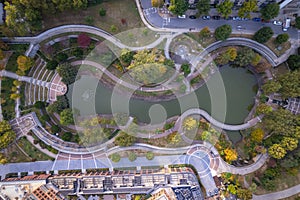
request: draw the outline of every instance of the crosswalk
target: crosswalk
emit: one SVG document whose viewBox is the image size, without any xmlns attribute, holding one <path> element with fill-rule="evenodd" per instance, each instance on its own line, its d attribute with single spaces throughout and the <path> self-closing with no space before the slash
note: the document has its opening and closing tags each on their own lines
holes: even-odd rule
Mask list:
<svg viewBox="0 0 300 200">
<path fill-rule="evenodd" d="M 150 8 L 144 9 L 143 11 L 146 16 L 156 13 L 157 13 L 157 8 L 152 7 Z"/>
</svg>

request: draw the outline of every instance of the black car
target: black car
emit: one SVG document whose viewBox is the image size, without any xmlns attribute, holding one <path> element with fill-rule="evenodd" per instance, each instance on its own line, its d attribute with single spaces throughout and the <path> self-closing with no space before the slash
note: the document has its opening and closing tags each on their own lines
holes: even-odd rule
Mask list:
<svg viewBox="0 0 300 200">
<path fill-rule="evenodd" d="M 220 20 L 221 17 L 219 16 L 213 16 L 211 17 L 215 20 Z"/>
<path fill-rule="evenodd" d="M 191 19 L 196 19 L 196 16 L 192 15 L 188 17 Z"/>
</svg>

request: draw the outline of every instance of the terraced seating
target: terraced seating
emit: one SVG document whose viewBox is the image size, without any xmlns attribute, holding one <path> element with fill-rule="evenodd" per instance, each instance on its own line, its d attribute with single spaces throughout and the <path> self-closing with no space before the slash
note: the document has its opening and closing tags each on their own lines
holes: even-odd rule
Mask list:
<svg viewBox="0 0 300 200">
<path fill-rule="evenodd" d="M 38 101 L 44 101 L 48 102 L 49 101 L 48 97 L 49 95 L 48 94 L 49 90 L 46 85 L 46 82 L 51 82 L 55 73 L 56 72 L 46 69 L 46 63 L 42 58 L 38 57 L 34 65 L 31 69 L 28 75 L 30 77 L 32 77 L 32 81 L 30 83 L 26 83 L 25 88 L 25 105 L 31 105 Z"/>
</svg>

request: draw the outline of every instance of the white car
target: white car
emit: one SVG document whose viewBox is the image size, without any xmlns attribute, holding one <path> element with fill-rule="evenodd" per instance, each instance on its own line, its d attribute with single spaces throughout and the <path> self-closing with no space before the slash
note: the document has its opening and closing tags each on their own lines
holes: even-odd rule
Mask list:
<svg viewBox="0 0 300 200">
<path fill-rule="evenodd" d="M 186 18 L 186 15 L 180 15 L 182 16 L 178 16 L 178 18 Z"/>
<path fill-rule="evenodd" d="M 273 24 L 276 25 L 281 26 L 283 23 L 280 21 L 273 21 Z"/>
</svg>

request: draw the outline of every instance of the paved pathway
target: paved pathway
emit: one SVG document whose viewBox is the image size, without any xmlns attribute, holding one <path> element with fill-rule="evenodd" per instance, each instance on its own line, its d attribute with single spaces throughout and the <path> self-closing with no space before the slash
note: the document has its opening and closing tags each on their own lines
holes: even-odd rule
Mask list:
<svg viewBox="0 0 300 200">
<path fill-rule="evenodd" d="M 274 200 L 283 199 L 300 193 L 300 184 L 295 186 L 294 186 L 290 188 L 277 192 L 261 195 L 253 195 L 253 200 Z"/>
</svg>

